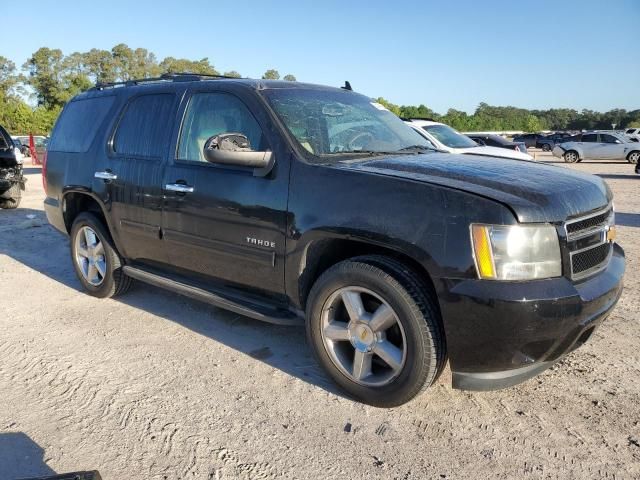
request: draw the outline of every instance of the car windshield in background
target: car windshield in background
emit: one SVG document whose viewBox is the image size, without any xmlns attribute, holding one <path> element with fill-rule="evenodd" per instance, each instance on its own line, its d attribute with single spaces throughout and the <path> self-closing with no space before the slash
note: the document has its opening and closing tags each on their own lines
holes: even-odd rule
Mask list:
<svg viewBox="0 0 640 480">
<path fill-rule="evenodd" d="M 447 125 L 429 125 L 422 128 L 432 135 L 443 144 L 452 148 L 467 148 L 478 147 L 478 144 L 468 137 L 461 134 Z"/>
<path fill-rule="evenodd" d="M 433 149 L 426 140 L 381 105 L 364 96 L 347 91 L 304 89 L 270 89 L 263 92 L 267 100 L 290 133 L 304 149 L 314 156 L 322 157 L 322 161 L 333 158 L 339 159 L 346 155 L 372 155 L 384 153 L 400 153 L 410 150 Z"/>
</svg>

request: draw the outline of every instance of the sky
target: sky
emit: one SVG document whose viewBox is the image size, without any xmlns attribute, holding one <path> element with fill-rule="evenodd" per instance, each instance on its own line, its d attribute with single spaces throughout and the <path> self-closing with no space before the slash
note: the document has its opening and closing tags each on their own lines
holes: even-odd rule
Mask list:
<svg viewBox="0 0 640 480">
<path fill-rule="evenodd" d="M 238 70 L 243 76 L 258 78 L 271 67 L 283 74 L 293 73 L 299 81 L 339 86 L 349 79 L 354 90 L 372 97 L 383 97 L 396 104 L 425 105 L 442 114 L 451 107 L 472 113 L 480 102 L 529 108 L 583 108 L 604 111 L 614 108 L 640 109 L 640 0 L 489 1 L 453 0 L 428 1 L 380 0 L 215 1 L 183 0 L 84 2 L 31 0 L 28 8 L 34 15 L 18 15 L 13 22 L 5 18 L 1 53 L 20 66 L 40 47 L 59 48 L 66 54 L 93 48 L 110 49 L 119 42 L 153 51 L 160 60 L 167 56 L 197 59 L 208 57 L 218 71 Z"/>
</svg>

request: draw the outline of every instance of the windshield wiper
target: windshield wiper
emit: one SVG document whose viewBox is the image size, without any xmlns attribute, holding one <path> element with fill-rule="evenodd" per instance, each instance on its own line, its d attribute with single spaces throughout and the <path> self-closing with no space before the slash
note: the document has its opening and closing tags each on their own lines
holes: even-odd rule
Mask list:
<svg viewBox="0 0 640 480">
<path fill-rule="evenodd" d="M 343 150 L 345 151 L 333 152 L 327 155 L 349 155 L 360 154 L 373 156 L 388 155 L 403 153 L 399 150 L 395 151 L 384 151 L 362 150 Z"/>
<path fill-rule="evenodd" d="M 436 148 L 423 145 L 413 145 L 405 147 L 404 147 L 396 151 L 399 152 L 404 152 L 412 150 L 422 150 L 422 151 L 426 150 L 431 151 L 440 152 L 442 151 Z"/>
</svg>

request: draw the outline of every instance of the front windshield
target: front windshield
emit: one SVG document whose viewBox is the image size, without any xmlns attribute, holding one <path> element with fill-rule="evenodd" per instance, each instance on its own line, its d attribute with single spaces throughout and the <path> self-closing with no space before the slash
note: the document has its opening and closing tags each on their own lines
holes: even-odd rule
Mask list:
<svg viewBox="0 0 640 480">
<path fill-rule="evenodd" d="M 423 128 L 443 144 L 452 148 L 465 148 L 478 147 L 478 144 L 468 137 L 461 134 L 452 128 L 446 125 L 428 125 Z"/>
<path fill-rule="evenodd" d="M 267 100 L 290 133 L 307 152 L 324 160 L 349 155 L 370 155 L 378 153 L 392 153 L 405 152 L 410 149 L 432 149 L 429 142 L 381 105 L 364 96 L 348 91 L 335 90 L 286 88 L 288 89 L 269 89 L 264 91 Z"/>
</svg>

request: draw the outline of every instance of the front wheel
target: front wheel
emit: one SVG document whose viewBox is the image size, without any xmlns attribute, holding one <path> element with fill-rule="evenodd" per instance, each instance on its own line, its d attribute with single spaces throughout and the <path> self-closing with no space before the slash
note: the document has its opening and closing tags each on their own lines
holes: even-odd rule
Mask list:
<svg viewBox="0 0 640 480">
<path fill-rule="evenodd" d="M 111 297 L 126 292 L 132 280 L 122 272 L 123 261 L 117 251 L 107 230 L 101 221 L 94 214 L 87 212 L 83 212 L 76 217 L 71 228 L 70 243 L 72 262 L 77 275 L 84 288 L 90 295 L 101 298 Z"/>
<path fill-rule="evenodd" d="M 545 152 L 547 152 L 551 151 L 551 146 L 548 144 L 543 144 L 542 146 L 542 150 Z"/>
<path fill-rule="evenodd" d="M 632 164 L 638 164 L 638 163 L 640 159 L 640 151 L 634 151 L 629 154 L 627 158 L 627 161 Z"/>
<path fill-rule="evenodd" d="M 307 337 L 319 362 L 337 384 L 358 400 L 379 407 L 399 406 L 413 398 L 436 379 L 444 363 L 445 349 L 441 331 L 439 314 L 434 300 L 428 295 L 426 287 L 416 275 L 401 264 L 385 257 L 371 256 L 346 260 L 327 270 L 312 287 L 307 306 Z"/>
<path fill-rule="evenodd" d="M 565 162 L 570 163 L 575 163 L 579 161 L 579 156 L 577 152 L 573 151 L 568 151 L 564 153 L 563 157 Z"/>
</svg>

